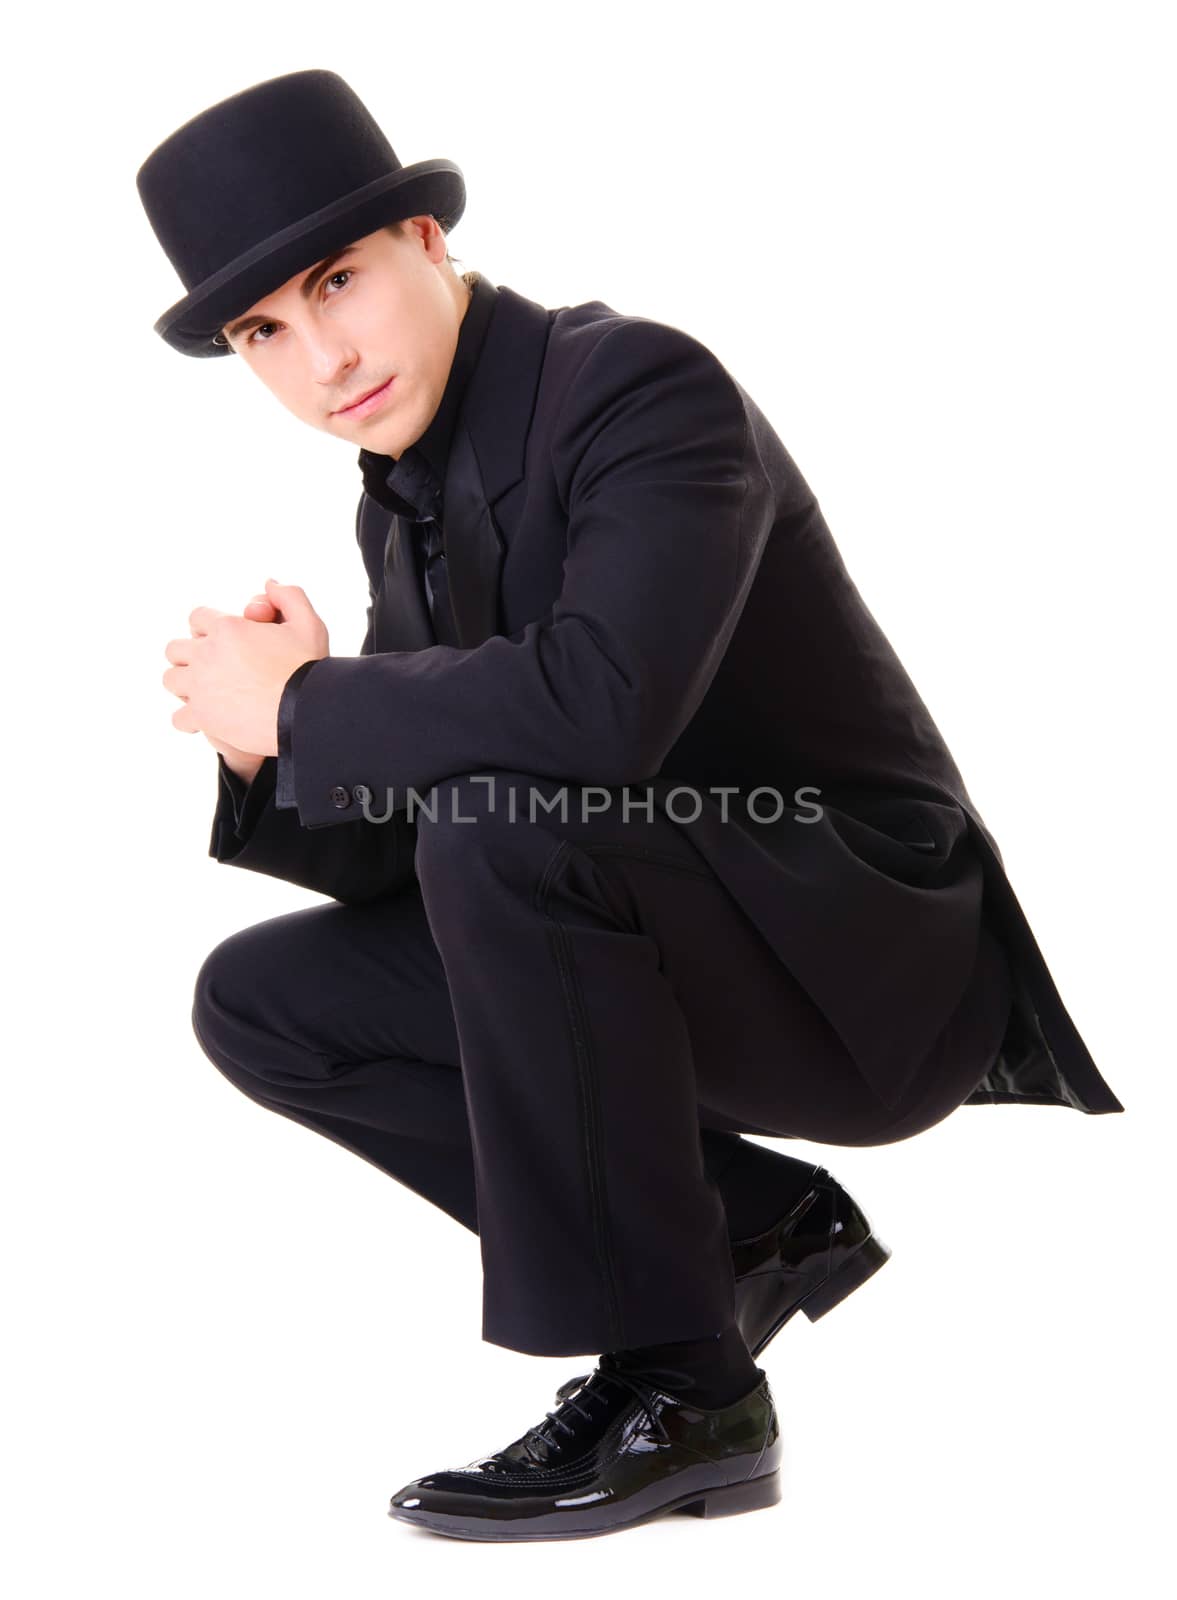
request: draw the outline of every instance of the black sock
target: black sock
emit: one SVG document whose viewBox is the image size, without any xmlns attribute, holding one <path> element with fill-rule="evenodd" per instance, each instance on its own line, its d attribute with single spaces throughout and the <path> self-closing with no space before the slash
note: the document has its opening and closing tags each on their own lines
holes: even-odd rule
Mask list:
<svg viewBox="0 0 1177 1600">
<path fill-rule="evenodd" d="M 611 1352 L 612 1357 L 624 1371 L 645 1377 L 658 1387 L 708 1409 L 717 1409 L 729 1405 L 751 1392 L 761 1380 L 761 1374 L 734 1321 L 716 1336 L 695 1340 L 669 1342 Z"/>
<path fill-rule="evenodd" d="M 734 1241 L 750 1238 L 765 1231 L 787 1213 L 793 1203 L 812 1187 L 812 1174 L 816 1163 L 799 1161 L 743 1139 L 738 1149 L 716 1179 L 726 1213 L 729 1238 Z"/>
</svg>

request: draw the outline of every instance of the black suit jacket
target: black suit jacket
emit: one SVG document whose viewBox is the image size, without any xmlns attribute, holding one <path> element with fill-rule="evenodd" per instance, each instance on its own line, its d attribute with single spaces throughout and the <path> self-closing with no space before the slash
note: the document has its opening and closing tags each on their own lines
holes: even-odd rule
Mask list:
<svg viewBox="0 0 1177 1600">
<path fill-rule="evenodd" d="M 529 772 L 579 785 L 650 787 L 835 1027 L 877 1093 L 894 1105 L 965 991 L 984 916 L 1002 941 L 1013 968 L 1016 1004 L 999 1058 L 968 1101 L 1064 1104 L 1086 1112 L 1122 1111 L 1063 1005 L 990 837 L 931 714 L 848 574 L 813 493 L 762 412 L 712 353 L 685 331 L 595 302 L 550 310 L 502 285 L 456 422 L 444 483 L 444 538 L 460 648 L 435 644 L 405 522 L 363 493 L 355 526 L 369 581 L 368 631 L 360 655 L 304 663 L 289 679 L 282 701 L 283 753 L 255 778 L 238 821 L 225 778 L 209 853 L 352 903 L 395 891 L 412 877 L 415 828 L 403 808 L 446 776 L 499 769 Z M 296 805 L 274 806 L 276 777 Z"/>
</svg>

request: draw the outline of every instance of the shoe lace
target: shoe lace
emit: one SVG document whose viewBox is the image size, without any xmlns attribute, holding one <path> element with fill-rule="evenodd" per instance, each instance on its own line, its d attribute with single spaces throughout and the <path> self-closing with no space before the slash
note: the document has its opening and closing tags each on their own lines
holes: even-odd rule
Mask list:
<svg viewBox="0 0 1177 1600">
<path fill-rule="evenodd" d="M 669 1366 L 644 1367 L 641 1378 L 622 1369 L 611 1352 L 601 1356 L 595 1372 L 572 1379 L 561 1385 L 556 1394 L 563 1399 L 557 1408 L 546 1412 L 544 1422 L 528 1429 L 522 1439 L 527 1447 L 532 1440 L 553 1446 L 557 1441 L 555 1433 L 549 1433 L 548 1429 L 560 1429 L 572 1436 L 575 1431 L 560 1413 L 572 1410 L 590 1422 L 594 1413 L 582 1403 L 597 1399 L 608 1404 L 608 1397 L 602 1392 L 604 1384 L 611 1383 L 624 1387 L 639 1400 L 657 1435 L 664 1442 L 669 1442 L 669 1436 L 653 1404 L 653 1395 L 656 1385 L 645 1380 L 649 1374 L 658 1374 L 680 1384 L 690 1384 L 691 1375 Z M 593 1378 L 600 1380 L 596 1387 L 580 1387 Z"/>
</svg>

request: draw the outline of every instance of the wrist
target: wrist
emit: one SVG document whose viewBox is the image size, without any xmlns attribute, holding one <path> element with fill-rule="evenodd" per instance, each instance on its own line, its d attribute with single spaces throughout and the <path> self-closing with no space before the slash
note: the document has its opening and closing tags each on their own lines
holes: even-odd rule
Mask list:
<svg viewBox="0 0 1177 1600">
<path fill-rule="evenodd" d="M 249 755 L 242 753 L 235 753 L 231 758 L 222 751 L 221 757 L 226 767 L 236 776 L 246 783 L 251 783 L 264 763 L 265 758 L 261 756 Z"/>
</svg>

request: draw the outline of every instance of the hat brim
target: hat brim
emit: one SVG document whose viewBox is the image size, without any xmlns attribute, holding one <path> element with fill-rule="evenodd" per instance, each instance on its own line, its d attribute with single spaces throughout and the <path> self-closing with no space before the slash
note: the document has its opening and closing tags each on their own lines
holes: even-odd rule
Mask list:
<svg viewBox="0 0 1177 1600">
<path fill-rule="evenodd" d="M 463 173 L 453 162 L 439 158 L 407 166 L 351 193 L 241 255 L 187 293 L 154 323 L 154 329 L 172 348 L 193 357 L 213 357 L 231 354 L 229 347 L 212 342 L 225 325 L 300 270 L 316 263 L 334 250 L 376 231 L 383 225 L 414 215 L 433 215 L 447 234 L 461 217 L 466 205 Z"/>
</svg>

